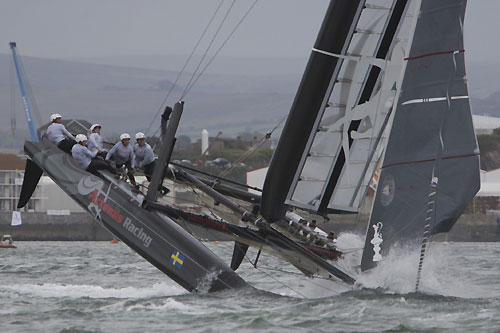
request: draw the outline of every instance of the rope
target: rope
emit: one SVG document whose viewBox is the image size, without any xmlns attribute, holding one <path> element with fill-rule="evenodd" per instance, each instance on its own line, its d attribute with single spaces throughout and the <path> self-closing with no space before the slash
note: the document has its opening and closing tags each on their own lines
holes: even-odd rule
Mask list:
<svg viewBox="0 0 500 333">
<path fill-rule="evenodd" d="M 170 88 L 166 96 L 162 102 L 157 112 L 151 122 L 146 131 L 146 135 L 148 134 L 153 124 L 163 108 L 163 107 L 177 83 L 194 54 L 213 21 L 222 5 L 225 0 L 221 0 L 218 6 L 205 28 L 197 42 L 183 66 L 181 70 L 178 74 L 174 82 Z M 158 130 L 154 133 L 156 134 Z"/>
<path fill-rule="evenodd" d="M 181 96 L 180 100 L 184 100 L 183 99 L 187 92 L 188 88 L 190 89 L 190 86 L 200 67 L 208 53 L 220 31 L 233 7 L 236 1 L 237 0 L 233 0 L 233 1 L 227 11 L 219 25 L 204 53 L 191 77 L 186 86 Z"/>
<path fill-rule="evenodd" d="M 257 4 L 258 0 L 255 0 L 253 4 L 252 4 L 244 15 L 240 20 L 235 27 L 217 50 L 210 60 L 208 62 L 203 69 L 192 83 L 186 87 L 185 91 L 182 95 L 180 99 L 181 100 L 183 100 L 188 93 L 209 66 L 218 54 L 226 44 L 239 27 L 244 20 L 249 14 L 256 4 Z M 236 0 L 233 0 L 233 4 L 234 2 Z"/>
<path fill-rule="evenodd" d="M 239 164 L 244 161 L 248 158 L 260 148 L 264 143 L 270 139 L 272 133 L 268 133 L 255 144 L 247 150 L 235 161 L 231 164 L 231 167 L 226 170 L 222 171 L 219 175 L 219 177 L 223 177 L 225 176 L 231 171 Z"/>
<path fill-rule="evenodd" d="M 245 257 L 250 264 L 256 269 L 260 271 L 262 273 L 276 282 L 287 288 L 293 292 L 304 298 L 308 298 L 303 294 L 296 290 L 292 288 L 288 285 L 271 275 L 257 267 L 253 265 L 252 261 L 250 259 L 246 253 L 245 252 Z"/>
<path fill-rule="evenodd" d="M 239 183 L 239 182 L 224 178 L 221 177 L 223 176 L 217 176 L 207 172 L 200 170 L 195 169 L 190 167 L 179 164 L 174 162 L 169 163 L 173 165 L 194 172 L 202 174 L 206 176 L 214 178 L 214 180 L 221 180 L 244 188 L 251 189 L 262 192 L 262 189 L 245 184 Z"/>
<path fill-rule="evenodd" d="M 255 0 L 254 2 L 243 16 L 238 23 L 215 53 L 202 70 L 194 80 L 193 79 L 206 56 L 210 48 L 218 33 L 234 4 L 236 0 L 234 0 L 230 7 L 219 27 L 210 44 L 204 54 L 192 76 L 185 88 L 179 100 L 184 100 L 187 95 L 191 89 L 196 83 L 219 53 L 229 40 L 244 20 L 259 0 Z M 148 133 L 151 127 L 158 115 L 161 111 L 163 104 L 162 105 L 155 116 L 147 129 L 146 133 Z M 155 131 L 155 135 L 158 132 L 159 128 Z"/>
<path fill-rule="evenodd" d="M 421 248 L 421 254 L 420 254 L 415 291 L 418 291 L 421 275 L 422 267 L 426 249 L 428 237 L 432 235 L 430 235 L 432 221 L 436 221 L 435 203 L 438 193 L 437 194 L 439 180 L 436 175 L 436 171 L 439 171 L 439 167 L 444 149 L 444 145 L 443 132 L 449 116 L 451 108 L 451 99 L 449 94 L 453 87 L 454 83 L 454 75 L 457 70 L 457 64 L 455 56 L 456 56 L 457 52 L 452 53 L 453 66 L 449 74 L 446 100 L 447 104 L 447 108 L 445 108 L 443 118 L 442 118 L 439 130 L 439 137 L 440 143 L 438 146 L 435 163 L 433 168 L 429 194 L 428 208 L 425 221 L 423 237 Z"/>
<path fill-rule="evenodd" d="M 431 183 L 431 186 L 429 196 L 429 200 L 427 206 L 427 213 L 426 215 L 424 229 L 420 255 L 415 289 L 417 293 L 419 286 L 421 277 L 421 273 L 425 254 L 427 243 L 428 237 L 430 237 L 431 225 L 432 220 L 435 220 L 435 200 L 437 192 L 437 188 L 433 187 Z M 433 174 L 434 177 L 434 171 Z"/>
<path fill-rule="evenodd" d="M 283 122 L 288 116 L 289 115 L 285 115 L 272 130 L 268 133 L 258 142 L 253 146 L 251 147 L 244 153 L 234 162 L 232 164 L 230 168 L 220 173 L 218 177 L 223 177 L 225 176 L 231 171 L 240 163 L 244 161 L 248 158 L 260 148 L 265 142 L 269 140 L 276 129 L 280 127 Z"/>
</svg>

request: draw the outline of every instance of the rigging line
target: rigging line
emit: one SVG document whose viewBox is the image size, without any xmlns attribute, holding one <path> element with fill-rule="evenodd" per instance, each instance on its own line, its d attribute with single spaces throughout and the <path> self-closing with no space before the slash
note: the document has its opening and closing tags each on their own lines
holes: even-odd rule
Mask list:
<svg viewBox="0 0 500 333">
<path fill-rule="evenodd" d="M 457 71 L 457 62 L 456 55 L 461 52 L 456 51 L 451 53 L 453 64 L 449 74 L 447 90 L 446 94 L 447 106 L 444 111 L 439 129 L 439 140 L 440 144 L 438 146 L 435 161 L 432 172 L 429 194 L 429 198 L 427 206 L 427 213 L 423 232 L 423 236 L 419 261 L 415 291 L 417 292 L 419 287 L 423 263 L 426 250 L 428 239 L 431 235 L 432 228 L 431 223 L 436 223 L 436 209 L 437 197 L 439 193 L 439 179 L 440 175 L 439 170 L 440 161 L 444 151 L 444 143 L 443 134 L 451 108 L 451 98 L 450 93 L 454 85 L 454 77 Z M 436 175 L 436 171 L 439 176 Z"/>
<path fill-rule="evenodd" d="M 202 206 L 203 206 L 209 211 L 213 218 L 215 218 L 220 219 L 220 218 L 211 208 L 205 201 L 202 197 L 200 193 L 197 192 L 195 188 L 192 187 L 192 191 L 199 201 L 199 205 Z"/>
<path fill-rule="evenodd" d="M 295 275 L 305 277 L 309 279 L 308 282 L 315 285 L 315 286 L 323 288 L 323 289 L 331 291 L 331 289 L 318 283 L 312 281 L 315 280 L 321 280 L 328 281 L 334 283 L 335 281 L 329 278 L 326 278 L 318 275 L 311 277 L 306 276 L 302 273 L 295 272 L 279 269 L 264 265 L 261 265 L 263 268 L 271 271 L 275 271 L 285 273 L 292 275 Z"/>
<path fill-rule="evenodd" d="M 262 189 L 244 184 L 228 179 L 200 170 L 199 170 L 186 166 L 174 162 L 170 162 L 170 164 L 174 165 L 174 166 L 189 170 L 189 171 L 196 172 L 202 174 L 206 176 L 212 177 L 216 180 L 220 180 L 236 185 L 249 189 L 251 189 L 262 192 Z"/>
<path fill-rule="evenodd" d="M 269 266 L 270 265 L 259 265 L 260 269 L 254 266 L 254 268 L 259 270 L 270 277 L 273 278 L 270 274 L 268 275 L 264 270 L 279 272 L 292 275 L 309 278 L 308 282 L 309 282 L 317 287 L 321 287 L 321 288 L 326 290 L 331 291 L 331 289 L 327 287 L 313 281 L 314 280 L 322 280 L 332 282 L 334 282 L 334 280 L 327 278 L 319 276 L 309 277 L 306 276 L 302 273 L 294 272 L 290 271 Z M 290 287 L 279 280 L 275 279 L 278 282 L 294 292 L 306 298 L 308 298 L 306 296 Z M 250 263 L 251 265 L 252 263 L 245 253 L 245 256 Z"/>
<path fill-rule="evenodd" d="M 198 75 L 191 85 L 187 87 L 186 91 L 183 94 L 180 99 L 183 100 L 188 93 L 198 80 L 204 73 L 209 66 L 218 54 L 226 44 L 239 27 L 244 20 L 255 6 L 259 0 L 255 0 L 253 4 L 252 4 L 244 15 L 240 20 L 235 27 L 228 36 L 206 65 Z"/>
<path fill-rule="evenodd" d="M 230 171 L 234 169 L 235 166 L 245 160 L 258 150 L 259 147 L 263 145 L 265 141 L 269 140 L 276 129 L 280 127 L 283 122 L 288 116 L 289 115 L 285 115 L 271 131 L 266 134 L 263 138 L 239 157 L 232 165 L 229 169 L 224 171 L 220 173 L 218 177 L 223 177 L 227 175 Z"/>
<path fill-rule="evenodd" d="M 253 266 L 253 264 L 249 257 L 247 253 L 244 253 L 245 257 L 250 264 L 254 267 L 254 269 L 258 270 L 273 280 L 280 284 L 286 288 L 287 288 L 298 295 L 304 298 L 307 298 L 306 295 L 305 295 L 294 289 L 280 280 L 276 278 L 270 274 L 263 270 L 255 266 Z"/>
<path fill-rule="evenodd" d="M 183 66 L 181 70 L 178 74 L 174 82 L 171 86 L 166 96 L 160 106 L 152 121 L 148 127 L 146 131 L 146 136 L 148 133 L 162 109 L 181 76 L 194 54 L 213 21 L 220 9 L 224 1 L 225 0 L 221 0 L 218 6 L 205 28 L 200 37 Z"/>
<path fill-rule="evenodd" d="M 180 100 L 183 100 L 184 96 L 187 94 L 187 90 L 189 90 L 191 84 L 208 53 L 220 31 L 229 15 L 236 1 L 237 0 L 233 0 L 218 27 L 204 53 L 191 77 L 186 85 L 182 94 Z"/>
<path fill-rule="evenodd" d="M 251 156 L 253 154 L 258 151 L 258 150 L 268 139 L 266 135 L 265 137 L 251 147 L 242 154 L 237 160 L 232 163 L 231 162 L 231 167 L 227 169 L 222 171 L 218 176 L 219 177 L 223 177 L 225 176 L 233 170 L 241 163 Z"/>
</svg>

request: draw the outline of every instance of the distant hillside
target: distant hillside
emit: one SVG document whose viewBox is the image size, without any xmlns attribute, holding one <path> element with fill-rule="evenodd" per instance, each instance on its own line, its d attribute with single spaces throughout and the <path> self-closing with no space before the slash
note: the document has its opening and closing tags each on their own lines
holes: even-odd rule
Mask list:
<svg viewBox="0 0 500 333">
<path fill-rule="evenodd" d="M 22 57 L 23 63 L 39 108 L 43 122 L 47 121 L 50 114 L 58 112 L 67 118 L 85 118 L 92 122 L 102 123 L 104 136 L 124 132 L 145 131 L 177 76 L 176 72 L 160 70 L 83 63 L 27 57 Z M 185 110 L 180 127 L 180 133 L 196 136 L 205 128 L 214 133 L 220 130 L 226 135 L 232 135 L 242 130 L 270 130 L 287 113 L 293 100 L 293 96 L 300 80 L 300 74 L 287 74 L 270 76 L 265 73 L 259 76 L 252 76 L 221 74 L 206 74 L 202 76 L 185 99 Z M 11 108 L 10 88 L 10 54 L 0 54 L 0 108 L 6 116 Z M 17 126 L 21 130 L 26 128 L 24 113 L 22 109 L 16 80 L 14 84 Z M 168 102 L 172 105 L 179 97 L 192 73 L 185 73 L 175 88 Z M 1 122 L 0 131 L 5 132 L 10 131 L 10 123 L 7 119 Z M 155 122 L 152 132 L 158 127 Z"/>
<path fill-rule="evenodd" d="M 104 136 L 117 136 L 122 132 L 146 131 L 179 73 L 168 69 L 181 68 L 181 56 L 163 57 L 154 56 L 146 57 L 128 57 L 93 59 L 105 64 L 96 64 L 28 57 L 22 59 L 44 123 L 51 113 L 60 113 L 66 118 L 84 118 L 102 124 Z M 306 63 L 306 59 L 222 58 L 216 60 L 210 70 L 200 78 L 185 100 L 185 111 L 178 132 L 199 138 L 204 127 L 211 133 L 223 132 L 223 136 L 234 136 L 237 132 L 258 130 L 264 132 L 270 130 L 288 113 Z M 495 81 L 499 74 L 497 68 L 484 64 L 470 64 L 468 68 L 469 87 L 473 114 L 500 116 L 500 93 Z M 0 108 L 2 115 L 9 115 L 11 108 L 11 95 L 10 76 L 11 54 L 0 54 Z M 19 135 L 26 133 L 25 117 L 21 104 L 16 80 L 13 87 L 18 131 Z M 168 101 L 171 106 L 180 96 L 192 73 L 187 71 L 180 79 Z M 10 122 L 7 116 L 0 124 L 0 134 L 10 133 Z M 24 141 L 23 137 L 14 139 L 0 140 L 0 147 L 11 145 L 10 141 Z M 159 123 L 155 123 L 150 135 L 157 129 Z M 141 64 L 149 68 L 140 68 Z"/>
</svg>

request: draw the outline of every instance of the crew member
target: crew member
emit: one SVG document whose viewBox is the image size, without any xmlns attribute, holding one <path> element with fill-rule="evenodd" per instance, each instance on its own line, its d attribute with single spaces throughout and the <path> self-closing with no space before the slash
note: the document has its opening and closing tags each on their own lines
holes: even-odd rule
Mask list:
<svg viewBox="0 0 500 333">
<path fill-rule="evenodd" d="M 106 156 L 106 160 L 114 159 L 117 169 L 124 167 L 128 169 L 127 174 L 130 180 L 130 182 L 135 188 L 136 186 L 133 169 L 135 168 L 135 160 L 133 148 L 130 144 L 130 136 L 127 132 L 120 135 L 120 141 L 113 146 L 109 151 Z"/>
<path fill-rule="evenodd" d="M 136 167 L 142 169 L 148 181 L 152 181 L 151 180 L 155 165 L 155 158 L 153 150 L 150 145 L 146 141 L 145 133 L 139 132 L 135 136 L 137 142 L 134 147 L 135 163 Z"/>
<path fill-rule="evenodd" d="M 86 147 L 87 143 L 87 137 L 83 134 L 77 134 L 76 137 L 76 144 L 72 148 L 71 152 L 73 157 L 77 164 L 85 170 L 89 172 L 99 176 L 96 170 L 107 170 L 114 174 L 116 173 L 115 169 L 107 162 L 102 160 L 96 159 L 97 151 L 92 152 Z"/>
<path fill-rule="evenodd" d="M 60 149 L 67 153 L 71 153 L 72 146 L 76 143 L 75 138 L 71 133 L 66 130 L 65 126 L 61 122 L 63 117 L 59 114 L 52 114 L 51 117 L 52 124 L 48 126 L 47 130 L 47 134 L 48 140 L 57 145 L 59 149 Z"/>
<path fill-rule="evenodd" d="M 148 181 L 151 182 L 152 177 L 156 162 L 153 150 L 150 145 L 146 141 L 146 137 L 144 133 L 138 132 L 135 136 L 137 142 L 134 147 L 135 161 L 136 167 L 142 169 Z M 164 186 L 160 184 L 161 193 L 165 195 L 170 191 Z M 163 182 L 163 176 L 162 179 Z"/>
<path fill-rule="evenodd" d="M 101 125 L 97 124 L 93 124 L 90 128 L 90 130 L 91 134 L 89 135 L 87 148 L 92 152 L 97 151 L 97 155 L 102 157 L 105 158 L 107 151 L 107 150 L 103 148 L 103 140 L 100 134 L 101 129 Z"/>
<path fill-rule="evenodd" d="M 327 235 L 327 239 L 331 241 L 335 244 L 337 242 L 335 233 L 333 232 L 329 232 L 328 237 Z"/>
</svg>

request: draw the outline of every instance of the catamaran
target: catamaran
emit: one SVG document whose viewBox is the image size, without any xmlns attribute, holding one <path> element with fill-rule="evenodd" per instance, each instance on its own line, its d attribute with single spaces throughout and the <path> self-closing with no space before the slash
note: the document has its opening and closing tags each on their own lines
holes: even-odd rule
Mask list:
<svg viewBox="0 0 500 333">
<path fill-rule="evenodd" d="M 463 29 L 466 0 L 331 0 L 268 171 L 261 194 L 253 194 L 222 179 L 210 180 L 182 166 L 170 163 L 176 132 L 184 107 L 184 101 L 177 102 L 172 112 L 163 115 L 165 131 L 155 170 L 146 194 L 137 194 L 126 182 L 117 180 L 104 170 L 97 177 L 79 168 L 73 159 L 44 138 L 37 142 L 26 142 L 24 149 L 28 157 L 19 208 L 27 203 L 42 173 L 47 175 L 117 238 L 189 291 L 211 291 L 247 287 L 247 283 L 235 272 L 246 255 L 248 247 L 254 247 L 288 261 L 306 275 L 355 284 L 354 274 L 338 267 L 336 262 L 343 254 L 333 241 L 313 227 L 312 219 L 328 218 L 329 214 L 356 214 L 367 201 L 369 184 L 378 166 L 380 174 L 368 224 L 365 245 L 362 251 L 361 270 L 370 269 L 385 258 L 392 249 L 402 247 L 421 250 L 416 281 L 417 290 L 428 240 L 433 234 L 449 231 L 479 188 L 479 154 L 473 127 L 465 76 Z M 215 206 L 224 206 L 229 213 L 222 216 L 196 212 L 160 202 L 158 193 L 164 176 L 203 191 Z M 200 240 L 234 241 L 233 257 L 229 265 L 213 254 Z"/>
</svg>

